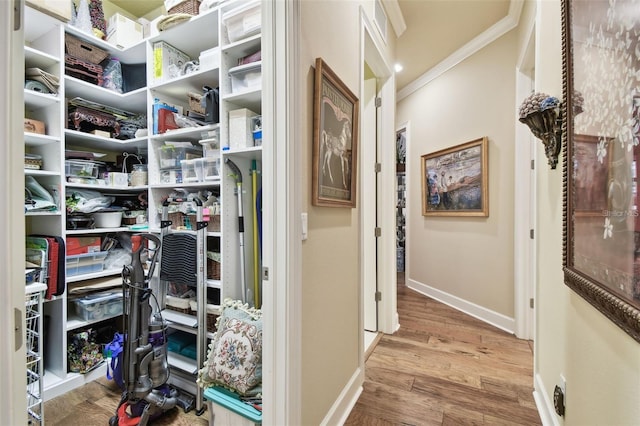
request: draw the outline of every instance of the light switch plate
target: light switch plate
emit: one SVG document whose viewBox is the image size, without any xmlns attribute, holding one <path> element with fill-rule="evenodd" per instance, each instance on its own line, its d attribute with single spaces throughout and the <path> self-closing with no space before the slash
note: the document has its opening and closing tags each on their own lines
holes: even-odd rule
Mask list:
<svg viewBox="0 0 640 426">
<path fill-rule="evenodd" d="M 307 239 L 308 235 L 308 215 L 305 211 L 305 213 L 301 213 L 301 223 L 302 239 L 303 241 Z"/>
</svg>

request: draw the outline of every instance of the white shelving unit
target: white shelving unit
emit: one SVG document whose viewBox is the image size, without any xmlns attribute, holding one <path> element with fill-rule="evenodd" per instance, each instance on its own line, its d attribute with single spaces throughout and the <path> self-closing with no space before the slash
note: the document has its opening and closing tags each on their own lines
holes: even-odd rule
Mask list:
<svg viewBox="0 0 640 426">
<path fill-rule="evenodd" d="M 222 147 L 234 146 L 229 125 L 229 111 L 245 108 L 262 115 L 262 81 L 247 90 L 232 90 L 230 70 L 238 65 L 238 60 L 261 50 L 261 34 L 255 31 L 233 42 L 228 39 L 225 18 L 239 8 L 254 7 L 259 1 L 231 0 L 126 49 L 118 48 L 28 7 L 25 18 L 25 68 L 38 67 L 60 78 L 59 94 L 49 95 L 25 90 L 25 116 L 46 122 L 46 134 L 25 133 L 25 152 L 41 155 L 45 160 L 42 170 L 25 170 L 25 176 L 31 176 L 47 188 L 55 187 L 58 194 L 59 211 L 27 213 L 25 233 L 69 237 L 93 236 L 132 231 L 128 227 L 93 229 L 66 229 L 65 193 L 79 189 L 98 190 L 117 197 L 128 197 L 144 193 L 148 201 L 149 232 L 160 233 L 160 218 L 162 199 L 177 189 L 193 192 L 211 191 L 219 197 L 222 207 L 220 231 L 206 233 L 207 248 L 221 253 L 221 279 L 206 279 L 204 292 L 210 300 L 199 300 L 199 308 L 218 308 L 225 298 L 241 299 L 253 305 L 255 299 L 245 300 L 239 280 L 243 257 L 248 289 L 261 288 L 261 281 L 254 281 L 255 271 L 259 266 L 259 241 L 252 238 L 253 224 L 257 212 L 252 193 L 252 170 L 256 171 L 256 183 L 261 184 L 262 146 L 252 146 L 223 150 L 220 154 L 220 177 L 202 182 L 162 182 L 157 149 L 167 142 L 190 142 L 195 145 L 215 132 Z M 70 333 L 110 320 L 105 317 L 96 322 L 88 322 L 75 315 L 71 296 L 66 292 L 43 302 L 42 313 L 43 330 L 42 357 L 44 376 L 38 383 L 42 385 L 45 399 L 50 399 L 104 375 L 106 369 L 104 365 L 85 374 L 68 372 L 67 347 Z M 145 87 L 121 94 L 65 74 L 65 33 L 70 34 L 106 51 L 124 64 L 147 64 Z M 65 152 L 69 149 L 103 153 L 110 159 L 124 152 L 141 154 L 148 162 L 148 185 L 122 188 L 67 183 L 65 173 Z M 148 136 L 125 140 L 104 137 L 68 128 L 67 102 L 76 97 L 147 116 Z M 156 99 L 187 109 L 189 92 L 202 93 L 203 86 L 219 87 L 220 123 L 153 134 L 153 104 Z M 200 396 L 195 382 L 196 372 L 201 366 L 212 333 L 193 316 L 164 310 L 171 329 L 190 333 L 198 338 L 198 361 L 170 353 L 169 362 L 175 369 L 171 375 L 174 384 Z M 154 42 L 163 41 L 183 51 L 193 59 L 198 59 L 201 52 L 217 47 L 220 51 L 220 66 L 202 70 L 159 83 L 153 80 Z M 226 159 L 234 162 L 243 174 L 242 192 L 244 225 L 244 251 L 241 255 L 237 185 L 225 163 Z M 67 277 L 66 285 L 78 285 L 90 280 L 107 278 L 116 280 L 122 271 L 121 267 L 88 274 Z"/>
</svg>

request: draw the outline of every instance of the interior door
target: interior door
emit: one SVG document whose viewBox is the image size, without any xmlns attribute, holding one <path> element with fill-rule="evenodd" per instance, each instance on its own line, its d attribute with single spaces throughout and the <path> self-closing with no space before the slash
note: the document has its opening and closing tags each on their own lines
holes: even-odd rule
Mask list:
<svg viewBox="0 0 640 426">
<path fill-rule="evenodd" d="M 0 288 L 0 297 L 3 302 L 3 308 L 0 314 L 0 339 L 3 343 L 0 350 L 0 382 L 6 390 L 0 400 L 1 424 L 27 424 L 26 393 L 25 307 L 24 275 L 24 244 L 16 246 L 20 241 L 24 241 L 24 187 L 24 170 L 23 126 L 24 116 L 23 104 L 24 82 L 24 34 L 22 24 L 23 0 L 13 0 L 0 2 L 0 57 L 5 58 L 3 66 L 3 77 L 0 81 L 0 102 L 3 113 L 0 117 L 0 135 L 3 142 L 0 147 L 0 156 L 3 165 L 0 169 L 0 185 L 3 195 L 3 207 L 0 212 L 0 275 L 3 284 Z"/>
<path fill-rule="evenodd" d="M 377 174 L 375 168 L 377 161 L 377 110 L 375 101 L 377 90 L 377 85 L 375 76 L 368 72 L 364 80 L 362 132 L 361 148 L 359 149 L 362 160 L 362 185 L 363 233 L 362 237 L 364 266 L 363 271 L 363 280 L 364 284 L 363 293 L 364 329 L 368 331 L 378 331 L 378 317 L 376 296 L 377 290 L 377 239 L 375 235 L 375 229 L 377 225 Z M 365 69 L 369 69 L 365 63 Z"/>
</svg>

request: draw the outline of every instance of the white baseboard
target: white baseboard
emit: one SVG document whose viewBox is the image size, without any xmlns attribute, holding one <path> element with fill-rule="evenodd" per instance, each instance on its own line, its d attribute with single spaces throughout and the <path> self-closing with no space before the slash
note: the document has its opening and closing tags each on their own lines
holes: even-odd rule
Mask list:
<svg viewBox="0 0 640 426">
<path fill-rule="evenodd" d="M 546 392 L 540 375 L 536 374 L 534 378 L 534 391 L 533 395 L 541 420 L 543 426 L 560 426 L 554 407 L 553 403 Z"/>
<path fill-rule="evenodd" d="M 341 425 L 345 423 L 363 390 L 364 372 L 360 367 L 354 373 L 351 378 L 342 391 L 321 423 L 322 426 L 331 425 Z"/>
<path fill-rule="evenodd" d="M 493 311 L 442 291 L 411 279 L 406 279 L 406 286 L 418 292 L 441 302 L 467 314 L 503 330 L 513 334 L 515 329 L 515 319 Z"/>
</svg>

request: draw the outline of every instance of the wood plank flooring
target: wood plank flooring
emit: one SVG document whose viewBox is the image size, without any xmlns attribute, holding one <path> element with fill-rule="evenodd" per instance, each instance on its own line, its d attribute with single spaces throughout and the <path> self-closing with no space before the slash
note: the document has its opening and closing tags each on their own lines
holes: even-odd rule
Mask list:
<svg viewBox="0 0 640 426">
<path fill-rule="evenodd" d="M 116 408 L 120 400 L 121 392 L 116 383 L 103 377 L 50 400 L 45 402 L 44 407 L 45 424 L 49 426 L 88 426 L 109 425 L 109 420 L 115 413 Z M 181 408 L 174 408 L 150 423 L 157 426 L 173 425 L 178 426 L 204 426 L 209 424 L 208 411 L 204 412 L 201 416 L 197 416 L 195 409 L 185 414 Z"/>
<path fill-rule="evenodd" d="M 532 342 L 522 340 L 409 289 L 404 284 L 403 276 L 398 277 L 398 308 L 400 328 L 395 334 L 383 336 L 366 361 L 364 390 L 344 425 L 418 425 L 422 426 L 439 425 L 541 425 L 533 397 L 533 365 Z"/>
<path fill-rule="evenodd" d="M 391 425 L 449 426 L 458 425 L 541 425 L 532 394 L 532 343 L 517 338 L 447 306 L 408 289 L 400 275 L 398 282 L 398 309 L 401 328 L 393 335 L 383 335 L 366 360 L 364 391 L 345 424 L 374 426 Z M 114 382 L 102 378 L 45 403 L 45 424 L 65 426 L 107 425 L 119 400 L 120 392 Z M 186 414 L 180 409 L 174 409 L 152 423 L 156 425 L 208 425 L 208 412 L 198 417 L 193 410 Z"/>
</svg>

